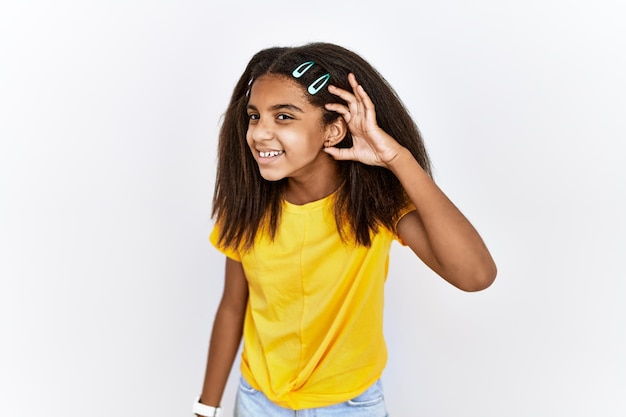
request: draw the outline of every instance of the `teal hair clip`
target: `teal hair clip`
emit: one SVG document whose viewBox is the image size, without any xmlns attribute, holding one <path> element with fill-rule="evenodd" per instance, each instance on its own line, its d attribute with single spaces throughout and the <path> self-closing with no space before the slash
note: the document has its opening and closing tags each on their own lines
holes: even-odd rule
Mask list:
<svg viewBox="0 0 626 417">
<path fill-rule="evenodd" d="M 328 73 L 315 80 L 308 88 L 308 92 L 312 95 L 316 94 L 322 88 L 323 88 L 330 78 L 330 76 Z"/>
<path fill-rule="evenodd" d="M 251 77 L 248 83 L 247 82 L 247 87 L 245 95 L 247 96 L 245 97 L 249 97 L 250 93 L 251 87 L 252 84 L 254 79 L 252 78 Z"/>
<path fill-rule="evenodd" d="M 330 75 L 328 73 L 320 77 L 310 84 L 308 88 L 308 92 L 313 95 L 320 91 L 328 81 L 330 79 Z M 292 75 L 295 78 L 300 78 L 314 65 L 314 61 L 308 61 L 301 64 L 295 69 L 293 70 Z"/>
<path fill-rule="evenodd" d="M 314 61 L 308 61 L 301 64 L 292 72 L 292 76 L 295 78 L 299 78 L 314 65 Z"/>
</svg>

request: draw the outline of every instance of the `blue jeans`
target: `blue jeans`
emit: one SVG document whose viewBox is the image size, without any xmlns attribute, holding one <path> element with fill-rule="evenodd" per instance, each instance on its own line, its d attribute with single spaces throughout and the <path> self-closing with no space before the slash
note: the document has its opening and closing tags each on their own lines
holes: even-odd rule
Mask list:
<svg viewBox="0 0 626 417">
<path fill-rule="evenodd" d="M 357 417 L 388 417 L 384 401 L 382 383 L 378 380 L 363 393 L 356 397 L 345 402 L 325 407 L 296 410 L 287 409 L 273 403 L 261 392 L 251 387 L 245 379 L 241 377 L 236 399 L 234 417 Z"/>
</svg>

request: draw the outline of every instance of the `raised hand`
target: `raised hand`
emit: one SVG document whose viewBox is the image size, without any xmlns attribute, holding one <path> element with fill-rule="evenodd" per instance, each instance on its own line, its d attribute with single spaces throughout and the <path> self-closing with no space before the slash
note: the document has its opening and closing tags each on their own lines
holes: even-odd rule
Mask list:
<svg viewBox="0 0 626 417">
<path fill-rule="evenodd" d="M 333 85 L 329 86 L 329 91 L 346 101 L 348 106 L 337 103 L 326 103 L 326 109 L 341 114 L 351 133 L 354 145 L 350 148 L 340 148 L 330 147 L 323 149 L 337 160 L 354 160 L 370 165 L 388 167 L 396 157 L 402 148 L 398 142 L 384 131 L 377 125 L 375 106 L 361 85 L 359 85 L 354 74 L 350 73 L 347 77 L 353 92 L 344 90 Z"/>
</svg>

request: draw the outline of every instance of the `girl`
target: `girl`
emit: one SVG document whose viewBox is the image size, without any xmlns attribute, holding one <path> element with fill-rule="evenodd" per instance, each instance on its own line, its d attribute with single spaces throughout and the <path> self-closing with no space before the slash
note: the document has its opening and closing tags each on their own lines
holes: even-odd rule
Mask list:
<svg viewBox="0 0 626 417">
<path fill-rule="evenodd" d="M 242 337 L 243 345 L 240 382 L 234 414 L 240 417 L 312 415 L 319 416 L 387 416 L 379 380 L 388 359 L 383 334 L 383 293 L 391 243 L 396 238 L 446 281 L 466 292 L 486 289 L 496 277 L 496 266 L 477 232 L 432 180 L 429 160 L 417 127 L 392 88 L 375 69 L 355 53 L 330 43 L 313 43 L 298 47 L 263 49 L 252 58 L 234 90 L 220 133 L 217 178 L 213 203 L 214 228 L 209 239 L 226 257 L 224 290 L 213 327 L 203 391 L 193 409 L 197 415 L 218 416 L 222 394 Z"/>
</svg>

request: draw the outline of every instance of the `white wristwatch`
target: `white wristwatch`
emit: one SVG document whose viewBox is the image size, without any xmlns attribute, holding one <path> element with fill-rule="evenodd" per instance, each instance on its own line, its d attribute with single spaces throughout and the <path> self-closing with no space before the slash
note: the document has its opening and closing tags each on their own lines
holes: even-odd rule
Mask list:
<svg viewBox="0 0 626 417">
<path fill-rule="evenodd" d="M 192 412 L 200 416 L 207 417 L 221 417 L 221 407 L 214 407 L 203 404 L 200 402 L 200 398 L 198 397 L 195 402 L 193 406 Z"/>
</svg>

